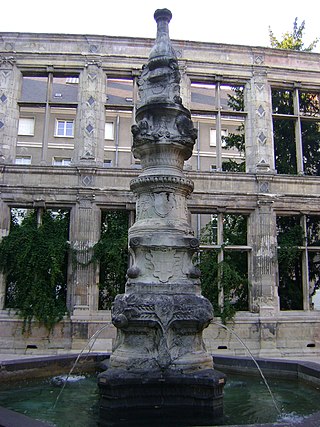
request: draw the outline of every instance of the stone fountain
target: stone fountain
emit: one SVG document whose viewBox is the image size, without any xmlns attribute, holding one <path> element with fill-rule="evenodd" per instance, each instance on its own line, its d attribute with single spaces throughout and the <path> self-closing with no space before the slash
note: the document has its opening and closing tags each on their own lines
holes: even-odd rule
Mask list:
<svg viewBox="0 0 320 427">
<path fill-rule="evenodd" d="M 192 122 L 190 111 L 183 106 L 180 94 L 180 76 L 177 58 L 169 37 L 169 25 L 172 15 L 168 9 L 158 9 L 154 15 L 157 25 L 157 36 L 147 62 L 144 66 L 138 83 L 140 99 L 136 113 L 136 124 L 132 126 L 133 142 L 132 150 L 134 157 L 141 160 L 142 173 L 131 181 L 131 189 L 136 195 L 136 221 L 129 231 L 129 246 L 133 262 L 128 270 L 125 294 L 118 295 L 113 305 L 112 320 L 117 329 L 117 337 L 109 368 L 99 376 L 101 425 L 113 425 L 111 420 L 132 417 L 142 419 L 155 414 L 168 417 L 175 422 L 207 424 L 223 415 L 223 388 L 226 376 L 214 369 L 212 357 L 205 349 L 202 334 L 213 318 L 213 311 L 210 302 L 201 295 L 199 270 L 192 264 L 192 259 L 200 244 L 191 231 L 190 217 L 187 207 L 187 199 L 193 190 L 193 182 L 185 176 L 183 170 L 184 162 L 191 157 L 197 134 Z"/>
</svg>

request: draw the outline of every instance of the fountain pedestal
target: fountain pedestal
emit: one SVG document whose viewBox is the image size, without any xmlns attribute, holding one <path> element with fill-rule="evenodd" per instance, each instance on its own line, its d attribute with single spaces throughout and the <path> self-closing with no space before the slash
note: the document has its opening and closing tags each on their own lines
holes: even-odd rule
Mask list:
<svg viewBox="0 0 320 427">
<path fill-rule="evenodd" d="M 137 417 L 138 412 L 143 418 L 156 413 L 175 420 L 176 426 L 180 415 L 183 423 L 195 421 L 199 426 L 203 419 L 207 423 L 222 416 L 223 410 L 222 399 L 225 376 L 214 369 L 212 357 L 206 351 L 202 337 L 203 329 L 208 326 L 213 317 L 213 311 L 210 302 L 200 294 L 200 272 L 193 264 L 192 259 L 200 244 L 191 231 L 190 217 L 187 207 L 187 199 L 193 190 L 193 182 L 186 177 L 183 171 L 184 161 L 190 158 L 197 135 L 192 123 L 190 111 L 183 106 L 180 96 L 180 76 L 177 59 L 170 41 L 168 27 L 172 14 L 167 8 L 155 11 L 155 19 L 157 23 L 157 38 L 139 80 L 140 101 L 136 113 L 136 124 L 132 126 L 133 140 L 132 154 L 141 161 L 142 173 L 131 182 L 131 189 L 136 195 L 136 221 L 129 231 L 129 247 L 133 262 L 128 270 L 125 294 L 116 296 L 112 312 L 112 320 L 117 329 L 117 337 L 109 368 L 99 376 L 101 425 L 113 425 L 107 423 L 112 419 Z"/>
</svg>

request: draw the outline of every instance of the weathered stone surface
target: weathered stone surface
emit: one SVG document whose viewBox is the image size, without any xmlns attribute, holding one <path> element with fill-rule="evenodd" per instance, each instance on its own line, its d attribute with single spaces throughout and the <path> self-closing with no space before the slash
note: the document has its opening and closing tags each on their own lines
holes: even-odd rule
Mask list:
<svg viewBox="0 0 320 427">
<path fill-rule="evenodd" d="M 143 419 L 158 407 L 167 415 L 177 413 L 193 417 L 201 413 L 202 420 L 207 418 L 202 412 L 209 411 L 210 421 L 221 416 L 223 411 L 222 396 L 225 377 L 214 370 L 212 358 L 206 351 L 201 334 L 213 318 L 213 310 L 210 302 L 200 294 L 199 281 L 200 271 L 192 264 L 192 256 L 199 246 L 198 240 L 193 238 L 186 200 L 193 190 L 193 183 L 184 176 L 183 164 L 191 155 L 197 133 L 193 126 L 190 113 L 182 104 L 180 96 L 180 76 L 176 57 L 169 38 L 168 25 L 172 13 L 166 9 L 155 11 L 157 26 L 157 38 L 139 82 L 140 103 L 136 113 L 137 124 L 132 126 L 133 140 L 132 154 L 141 160 L 142 172 L 139 177 L 131 181 L 131 189 L 137 195 L 137 212 L 135 224 L 129 229 L 129 245 L 133 262 L 127 273 L 128 277 L 125 294 L 116 296 L 112 311 L 112 321 L 118 331 L 109 369 L 98 377 L 101 394 L 100 415 L 106 426 L 113 415 L 121 417 L 142 411 Z"/>
</svg>

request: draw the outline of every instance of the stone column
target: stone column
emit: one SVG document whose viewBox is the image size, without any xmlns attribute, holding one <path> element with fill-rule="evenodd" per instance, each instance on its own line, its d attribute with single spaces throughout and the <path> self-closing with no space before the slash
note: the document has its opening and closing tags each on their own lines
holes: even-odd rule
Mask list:
<svg viewBox="0 0 320 427">
<path fill-rule="evenodd" d="M 92 248 L 98 240 L 100 236 L 101 218 L 101 211 L 94 203 L 94 196 L 91 192 L 83 190 L 79 192 L 77 205 L 71 209 L 70 230 L 70 236 L 72 256 L 71 265 L 71 286 L 68 292 L 68 307 L 74 316 L 85 316 L 98 309 L 98 283 L 99 279 L 97 266 L 90 262 L 92 257 Z"/>
<path fill-rule="evenodd" d="M 100 376 L 99 383 L 102 395 L 101 404 L 101 425 L 108 425 L 113 414 L 129 418 L 138 414 L 151 415 L 155 407 L 159 408 L 158 414 L 192 420 L 196 423 L 218 418 L 222 413 L 222 394 L 224 382 L 224 375 L 214 370 L 212 357 L 205 349 L 202 334 L 213 318 L 213 311 L 210 302 L 200 294 L 200 271 L 192 264 L 192 257 L 200 245 L 192 233 L 186 200 L 193 190 L 193 182 L 183 174 L 184 161 L 190 159 L 197 134 L 192 122 L 190 111 L 183 106 L 180 94 L 180 74 L 175 53 L 171 45 L 168 33 L 168 24 L 171 18 L 171 12 L 165 9 L 155 11 L 157 26 L 157 38 L 149 56 L 148 64 L 144 66 L 139 82 L 140 101 L 136 113 L 136 124 L 132 126 L 133 140 L 132 154 L 141 161 L 142 173 L 131 181 L 131 189 L 136 195 L 136 221 L 129 230 L 129 245 L 133 263 L 128 270 L 125 294 L 116 296 L 112 312 L 112 320 L 117 329 L 117 337 L 109 369 Z"/>
<path fill-rule="evenodd" d="M 276 254 L 277 250 L 276 225 L 276 215 L 272 208 L 273 202 L 265 197 L 259 197 L 256 211 L 250 215 L 248 235 L 249 244 L 252 248 L 251 260 L 252 264 L 252 278 L 251 282 L 252 306 L 253 311 L 275 313 L 279 310 L 278 292 L 277 285 L 277 261 Z M 264 181 L 261 185 L 266 185 Z"/>
<path fill-rule="evenodd" d="M 252 247 L 251 262 L 252 260 L 252 278 L 251 283 L 252 309 L 259 313 L 260 350 L 259 357 L 280 356 L 277 346 L 278 323 L 276 319 L 279 312 L 279 303 L 277 283 L 277 259 L 276 255 L 277 251 L 276 226 L 276 215 L 272 208 L 273 201 L 266 197 L 261 195 L 258 199 L 258 203 L 255 212 L 250 215 L 249 228 L 249 243 Z M 267 182 L 264 181 L 259 184 L 263 189 L 266 189 Z"/>
<path fill-rule="evenodd" d="M 9 206 L 0 199 L 0 240 L 9 234 L 10 226 L 10 210 Z M 0 274 L 0 310 L 4 309 L 5 298 L 6 290 L 6 280 L 5 276 L 1 273 Z M 1 165 L 0 168 L 1 170 Z M 1 171 L 0 174 L 1 176 Z"/>
<path fill-rule="evenodd" d="M 86 65 L 80 76 L 79 99 L 76 125 L 75 132 L 75 154 L 74 163 L 77 165 L 89 165 L 96 164 L 103 167 L 104 153 L 104 139 L 105 117 L 106 83 L 106 76 L 101 67 L 99 62 L 95 61 L 89 61 Z"/>
<path fill-rule="evenodd" d="M 247 172 L 256 173 L 275 172 L 274 159 L 273 136 L 271 102 L 271 94 L 266 71 L 261 67 L 254 67 L 253 74 L 250 83 L 247 84 L 245 91 L 245 108 L 247 108 L 248 114 L 245 129 L 246 153 L 246 166 Z M 263 56 L 258 60 L 263 62 Z"/>
<path fill-rule="evenodd" d="M 19 115 L 19 109 L 18 102 L 20 94 L 21 84 L 21 74 L 15 65 L 15 59 L 12 57 L 8 57 L 0 56 L 0 163 L 13 163 L 15 157 Z"/>
</svg>

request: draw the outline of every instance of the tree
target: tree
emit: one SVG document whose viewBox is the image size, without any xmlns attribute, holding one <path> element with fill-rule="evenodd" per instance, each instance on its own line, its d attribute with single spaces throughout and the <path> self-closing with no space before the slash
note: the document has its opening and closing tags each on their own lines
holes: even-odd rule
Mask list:
<svg viewBox="0 0 320 427">
<path fill-rule="evenodd" d="M 296 17 L 293 24 L 293 32 L 286 31 L 282 36 L 282 40 L 280 41 L 276 38 L 273 32 L 269 26 L 269 32 L 270 44 L 272 48 L 277 48 L 294 50 L 301 51 L 312 51 L 316 46 L 320 38 L 316 38 L 308 47 L 304 47 L 303 35 L 305 28 L 305 20 L 298 26 L 298 18 Z"/>
<path fill-rule="evenodd" d="M 0 269 L 7 277 L 6 307 L 15 309 L 24 321 L 23 333 L 28 325 L 30 329 L 32 320 L 37 320 L 50 331 L 57 322 L 61 320 L 66 311 L 66 302 L 68 247 L 69 213 L 65 211 L 54 212 L 48 211 L 43 212 L 41 223 L 37 220 L 37 211 L 31 211 L 21 222 L 13 217 L 10 234 L 2 239 L 0 245 Z"/>
</svg>

